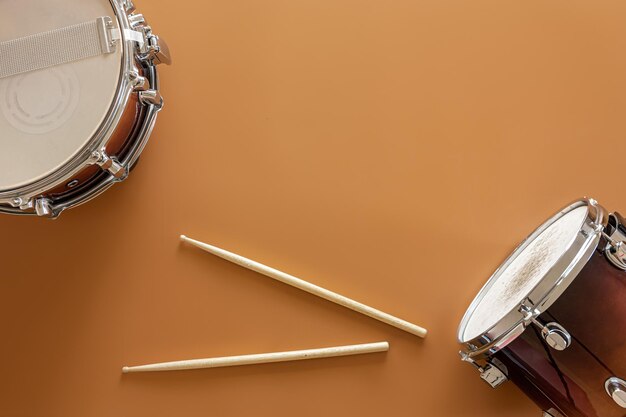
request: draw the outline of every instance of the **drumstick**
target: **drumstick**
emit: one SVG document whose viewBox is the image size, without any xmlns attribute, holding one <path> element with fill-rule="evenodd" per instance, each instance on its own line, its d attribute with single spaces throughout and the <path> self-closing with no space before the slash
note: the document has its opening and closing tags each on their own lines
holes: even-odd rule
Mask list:
<svg viewBox="0 0 626 417">
<path fill-rule="evenodd" d="M 389 347 L 388 341 L 372 343 L 302 350 L 234 356 L 188 360 L 150 364 L 137 366 L 125 367 L 122 368 L 122 373 L 162 371 L 186 370 L 258 364 L 324 358 L 372 353 L 388 351 Z"/>
<path fill-rule="evenodd" d="M 427 333 L 426 329 L 346 297 L 293 276 L 244 257 L 214 246 L 181 235 L 181 240 L 231 262 L 302 290 L 353 310 L 390 325 L 420 337 L 425 337 Z"/>
</svg>

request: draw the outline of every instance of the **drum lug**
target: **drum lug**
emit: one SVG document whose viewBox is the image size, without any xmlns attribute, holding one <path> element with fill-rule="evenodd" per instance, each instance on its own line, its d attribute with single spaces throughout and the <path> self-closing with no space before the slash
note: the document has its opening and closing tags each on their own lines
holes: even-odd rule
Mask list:
<svg viewBox="0 0 626 417">
<path fill-rule="evenodd" d="M 140 60 L 151 62 L 154 65 L 164 64 L 166 65 L 170 65 L 172 61 L 170 52 L 167 43 L 156 35 L 152 33 L 152 30 L 150 26 L 147 25 L 137 28 L 142 31 L 144 36 L 144 43 L 141 49 Z"/>
<path fill-rule="evenodd" d="M 550 347 L 558 351 L 563 351 L 571 345 L 572 338 L 568 331 L 559 324 L 554 322 L 550 322 L 545 325 L 541 328 L 541 334 L 543 338 Z"/>
<path fill-rule="evenodd" d="M 35 200 L 35 211 L 38 217 L 48 217 L 52 218 L 56 217 L 55 213 L 52 207 L 52 202 L 49 198 L 41 197 Z"/>
<path fill-rule="evenodd" d="M 141 76 L 137 71 L 130 71 L 127 75 L 128 80 L 135 91 L 146 91 L 149 87 L 149 83 L 146 77 Z"/>
<path fill-rule="evenodd" d="M 525 300 L 520 307 L 519 311 L 523 313 L 525 326 L 534 325 L 541 331 L 541 335 L 544 341 L 553 349 L 558 351 L 562 351 L 569 347 L 571 344 L 572 339 L 570 333 L 561 325 L 555 322 L 551 322 L 544 324 L 537 320 L 538 313 L 531 305 L 530 300 Z"/>
<path fill-rule="evenodd" d="M 605 389 L 608 395 L 613 399 L 616 404 L 622 408 L 626 408 L 626 381 L 616 377 L 611 377 L 605 381 Z"/>
<path fill-rule="evenodd" d="M 103 151 L 92 153 L 92 163 L 96 164 L 102 169 L 109 172 L 117 181 L 121 181 L 125 179 L 128 174 L 128 170 L 113 157 L 110 157 Z"/>
<path fill-rule="evenodd" d="M 161 108 L 163 104 L 163 100 L 162 97 L 158 91 L 153 89 L 142 91 L 139 92 L 139 99 L 142 104 L 149 105 L 153 105 L 159 108 Z"/>
<path fill-rule="evenodd" d="M 162 39 L 155 35 L 150 35 L 148 38 L 148 52 L 154 64 L 157 65 L 161 64 L 170 65 L 171 63 L 171 57 L 167 43 Z"/>
<path fill-rule="evenodd" d="M 127 13 L 131 13 L 136 10 L 133 2 L 132 0 L 122 0 L 122 4 L 124 8 Z"/>
<path fill-rule="evenodd" d="M 145 23 L 145 19 L 143 15 L 144 14 L 137 14 L 133 13 L 128 16 L 128 17 L 130 25 L 133 29 Z"/>
</svg>

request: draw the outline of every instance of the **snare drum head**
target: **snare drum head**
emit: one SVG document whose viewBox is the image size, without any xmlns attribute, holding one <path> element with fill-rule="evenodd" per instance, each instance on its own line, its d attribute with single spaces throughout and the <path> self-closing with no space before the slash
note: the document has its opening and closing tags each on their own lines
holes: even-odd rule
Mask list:
<svg viewBox="0 0 626 417">
<path fill-rule="evenodd" d="M 111 108 L 118 87 L 122 64 L 122 49 L 118 46 L 114 53 L 100 55 L 0 79 L 0 191 L 12 190 L 43 178 L 67 164 L 89 141 L 100 126 Z M 1 0 L 0 13 L 2 20 L 0 27 L 0 43 L 36 34 L 87 22 L 93 22 L 99 17 L 109 16 L 118 25 L 114 10 L 109 0 Z M 63 47 L 58 44 L 50 47 Z"/>
<path fill-rule="evenodd" d="M 484 334 L 498 323 L 513 310 L 518 309 L 521 304 L 569 249 L 573 244 L 589 214 L 589 206 L 585 204 L 576 207 L 558 216 L 554 217 L 541 227 L 510 256 L 502 267 L 494 274 L 483 288 L 472 304 L 465 316 L 459 334 L 459 341 L 465 343 L 477 338 Z"/>
</svg>

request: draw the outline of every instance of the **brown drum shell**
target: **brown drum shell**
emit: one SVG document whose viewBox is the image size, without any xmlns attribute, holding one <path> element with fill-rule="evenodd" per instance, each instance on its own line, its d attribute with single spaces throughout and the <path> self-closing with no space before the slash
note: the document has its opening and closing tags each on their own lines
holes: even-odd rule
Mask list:
<svg viewBox="0 0 626 417">
<path fill-rule="evenodd" d="M 596 251 L 583 269 L 557 301 L 538 318 L 541 323 L 558 322 L 572 335 L 572 345 L 562 351 L 557 351 L 549 347 L 541 337 L 540 330 L 533 326 L 527 328 L 523 334 L 494 356 L 507 367 L 508 377 L 544 410 L 554 409 L 568 417 L 626 417 L 626 409 L 619 407 L 605 392 L 605 381 L 613 375 L 626 380 L 626 273 L 613 266 L 602 253 Z"/>
</svg>

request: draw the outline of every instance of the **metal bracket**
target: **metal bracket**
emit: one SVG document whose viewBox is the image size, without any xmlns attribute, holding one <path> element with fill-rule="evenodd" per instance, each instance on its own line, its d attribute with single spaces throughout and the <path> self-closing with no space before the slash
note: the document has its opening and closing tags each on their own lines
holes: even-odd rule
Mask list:
<svg viewBox="0 0 626 417">
<path fill-rule="evenodd" d="M 618 213 L 611 213 L 609 216 L 609 223 L 605 232 L 602 233 L 607 243 L 604 249 L 605 256 L 613 265 L 622 270 L 626 270 L 626 231 L 622 228 L 626 226 L 626 222 L 622 216 Z"/>
<path fill-rule="evenodd" d="M 495 366 L 490 363 L 488 363 L 483 369 L 480 375 L 481 379 L 488 383 L 492 388 L 496 388 L 508 380 L 508 377 L 499 368 Z"/>
<path fill-rule="evenodd" d="M 108 16 L 96 18 L 96 21 L 100 42 L 102 52 L 107 54 L 115 52 L 116 41 L 113 37 L 111 32 L 114 28 L 112 19 Z"/>
<path fill-rule="evenodd" d="M 493 388 L 496 388 L 508 380 L 508 375 L 507 377 L 508 370 L 504 364 L 496 358 L 492 358 L 483 366 L 481 366 L 466 353 L 462 351 L 459 352 L 462 360 L 471 364 L 480 372 L 480 378 Z"/>
<path fill-rule="evenodd" d="M 538 314 L 529 304 L 529 300 L 525 300 L 520 307 L 520 312 L 524 314 L 524 321 L 526 326 L 531 324 L 537 327 L 541 332 L 541 336 L 552 349 L 559 351 L 565 350 L 567 348 L 571 345 L 572 339 L 570 333 L 561 325 L 555 322 L 551 322 L 544 324 L 537 320 Z"/>
</svg>

